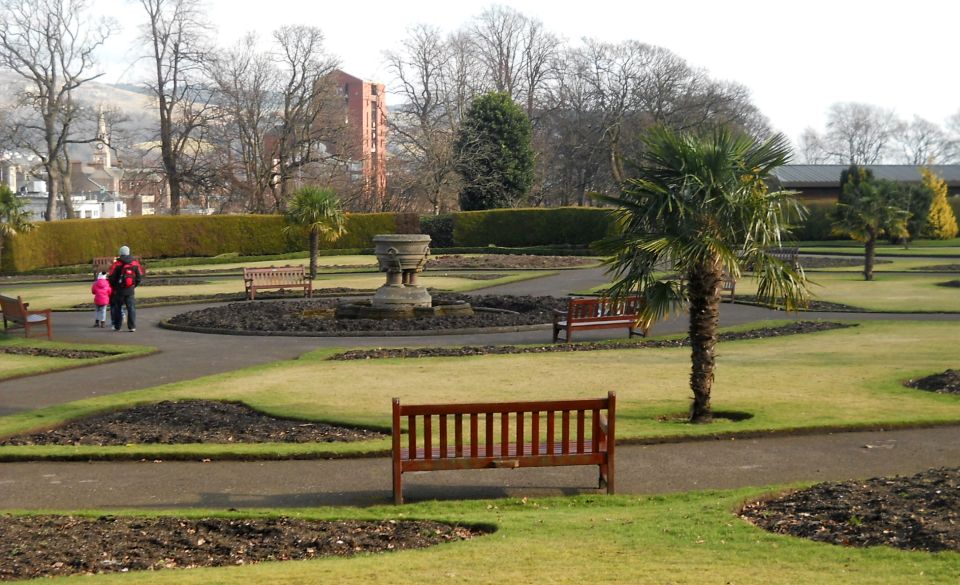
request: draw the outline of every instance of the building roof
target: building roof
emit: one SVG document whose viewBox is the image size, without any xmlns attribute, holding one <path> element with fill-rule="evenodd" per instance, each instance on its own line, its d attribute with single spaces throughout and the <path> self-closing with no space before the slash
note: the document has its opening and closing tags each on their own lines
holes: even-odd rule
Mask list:
<svg viewBox="0 0 960 585">
<path fill-rule="evenodd" d="M 772 173 L 784 188 L 820 187 L 839 187 L 841 173 L 850 166 L 830 164 L 828 165 L 784 165 L 775 169 Z M 865 165 L 873 174 L 874 178 L 885 179 L 900 182 L 913 182 L 917 183 L 921 182 L 920 170 L 924 166 L 912 165 Z M 960 186 L 960 165 L 925 165 L 950 186 Z"/>
</svg>

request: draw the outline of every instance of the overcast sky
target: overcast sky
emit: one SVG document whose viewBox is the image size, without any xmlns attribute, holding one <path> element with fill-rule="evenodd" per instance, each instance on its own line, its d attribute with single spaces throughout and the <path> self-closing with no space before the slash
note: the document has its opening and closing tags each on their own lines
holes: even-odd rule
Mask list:
<svg viewBox="0 0 960 585">
<path fill-rule="evenodd" d="M 755 103 L 776 128 L 795 140 L 806 126 L 823 130 L 826 109 L 835 102 L 855 101 L 890 108 L 907 121 L 916 114 L 942 126 L 946 118 L 960 110 L 960 76 L 957 72 L 957 57 L 960 52 L 960 3 L 955 0 L 872 1 L 846 0 L 790 2 L 773 0 L 679 0 L 641 1 L 511 0 L 498 3 L 542 21 L 547 29 L 575 44 L 584 36 L 614 42 L 632 39 L 665 47 L 718 79 L 737 81 L 750 88 Z M 358 2 L 286 0 L 207 0 L 209 18 L 218 28 L 218 43 L 229 46 L 247 31 L 255 30 L 264 38 L 282 24 L 309 24 L 324 30 L 328 50 L 341 59 L 344 70 L 358 77 L 384 82 L 389 88 L 391 81 L 383 64 L 382 50 L 397 49 L 409 26 L 426 22 L 450 33 L 494 3 L 457 0 L 362 0 Z M 143 12 L 136 0 L 94 0 L 95 10 L 109 10 L 123 28 L 107 45 L 103 60 L 110 63 L 107 82 L 137 82 L 133 71 L 120 66 L 139 51 L 133 42 Z"/>
</svg>

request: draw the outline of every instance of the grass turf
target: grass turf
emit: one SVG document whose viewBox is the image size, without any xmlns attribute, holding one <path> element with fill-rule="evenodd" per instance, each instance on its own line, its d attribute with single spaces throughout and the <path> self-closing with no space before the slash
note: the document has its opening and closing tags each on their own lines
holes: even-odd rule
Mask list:
<svg viewBox="0 0 960 585">
<path fill-rule="evenodd" d="M 65 282 L 54 284 L 13 284 L 3 290 L 5 295 L 12 296 L 21 296 L 35 308 L 67 309 L 81 303 L 93 303 L 89 282 Z M 496 272 L 502 276 L 492 280 L 477 280 L 464 277 L 461 273 L 452 273 L 448 276 L 425 273 L 417 279 L 422 287 L 460 292 L 553 274 L 553 271 L 513 271 L 505 270 Z M 229 293 L 244 293 L 242 278 L 212 278 L 208 280 L 200 277 L 203 283 L 165 286 L 140 286 L 136 293 L 138 301 L 158 297 L 202 295 Z M 314 282 L 314 289 L 327 288 L 350 288 L 368 290 L 376 289 L 384 283 L 384 276 L 378 273 L 320 274 Z"/>
<path fill-rule="evenodd" d="M 202 569 L 147 571 L 127 574 L 89 575 L 47 581 L 51 583 L 83 582 L 99 585 L 118 583 L 200 585 L 351 583 L 389 584 L 412 583 L 549 583 L 561 585 L 587 583 L 676 584 L 844 584 L 955 583 L 960 570 L 960 554 L 908 552 L 886 547 L 853 549 L 767 533 L 739 519 L 735 513 L 742 502 L 768 493 L 773 487 L 643 497 L 617 496 L 582 496 L 566 498 L 532 498 L 458 502 L 433 502 L 395 507 L 282 510 L 283 515 L 307 519 L 427 519 L 496 526 L 496 532 L 475 539 L 419 550 L 351 557 Z M 163 513 L 201 517 L 212 515 L 242 517 L 279 515 L 277 510 L 230 512 L 220 510 L 181 510 Z M 143 515 L 152 512 L 111 510 L 86 512 Z"/>
<path fill-rule="evenodd" d="M 853 272 L 811 273 L 810 278 L 813 283 L 810 289 L 812 298 L 878 312 L 960 312 L 960 288 L 941 286 L 937 284 L 958 279 L 957 274 L 875 274 L 874 281 L 865 281 L 861 275 Z M 745 295 L 756 294 L 756 280 L 751 277 L 738 280 L 736 293 Z"/>
<path fill-rule="evenodd" d="M 397 396 L 407 403 L 523 400 L 539 396 L 546 398 L 601 397 L 610 389 L 618 392 L 618 440 L 673 440 L 689 437 L 834 428 L 887 427 L 960 422 L 960 397 L 919 391 L 903 387 L 901 381 L 956 367 L 956 322 L 871 322 L 850 329 L 761 340 L 720 343 L 713 399 L 714 410 L 747 413 L 753 417 L 738 422 L 721 419 L 710 425 L 692 425 L 668 417 L 682 414 L 689 405 L 689 348 L 612 350 L 588 352 L 481 356 L 477 357 L 326 361 L 333 350 L 318 350 L 294 360 L 154 388 L 94 398 L 0 418 L 0 436 L 53 425 L 78 416 L 160 400 L 196 398 L 237 400 L 274 415 L 388 429 L 391 397 Z M 2 447 L 0 459 L 92 457 L 300 457 L 334 454 L 361 454 L 386 450 L 386 439 L 361 443 L 286 445 L 273 444 L 100 447 Z"/>
<path fill-rule="evenodd" d="M 97 357 L 79 359 L 73 358 L 0 353 L 0 380 L 46 373 L 55 371 L 99 364 L 146 355 L 155 352 L 155 348 L 143 346 L 127 346 L 107 344 L 70 344 L 39 339 L 35 335 L 28 339 L 0 333 L 0 348 L 9 347 L 19 347 L 95 351 L 113 354 Z"/>
</svg>

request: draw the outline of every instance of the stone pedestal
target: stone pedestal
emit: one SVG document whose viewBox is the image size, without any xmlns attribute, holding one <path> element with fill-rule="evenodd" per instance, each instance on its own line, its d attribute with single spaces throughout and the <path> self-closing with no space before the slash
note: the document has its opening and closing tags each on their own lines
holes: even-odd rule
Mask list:
<svg viewBox="0 0 960 585">
<path fill-rule="evenodd" d="M 417 281 L 417 273 L 421 272 L 425 267 L 429 251 L 430 236 L 421 234 L 388 234 L 374 236 L 373 240 L 380 270 L 387 273 L 386 283 L 375 292 L 371 305 L 376 308 L 393 309 L 420 307 L 431 307 L 432 299 L 426 289 L 420 286 Z"/>
</svg>

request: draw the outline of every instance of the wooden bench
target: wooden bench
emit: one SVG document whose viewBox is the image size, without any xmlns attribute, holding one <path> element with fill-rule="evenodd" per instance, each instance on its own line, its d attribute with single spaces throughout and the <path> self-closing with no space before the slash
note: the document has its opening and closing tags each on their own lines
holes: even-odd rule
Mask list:
<svg viewBox="0 0 960 585">
<path fill-rule="evenodd" d="M 117 259 L 117 257 L 112 257 L 108 256 L 106 257 L 94 257 L 92 261 L 93 274 L 95 276 L 102 272 L 109 274 L 110 268 Z M 146 269 L 142 259 L 139 255 L 132 258 L 141 264 L 141 275 L 145 274 Z"/>
<path fill-rule="evenodd" d="M 21 297 L 14 298 L 0 295 L 0 309 L 3 313 L 4 331 L 9 329 L 22 327 L 24 329 L 25 337 L 29 337 L 31 327 L 38 326 L 46 327 L 48 339 L 52 339 L 52 317 L 50 309 L 40 310 L 28 310 L 28 303 L 24 303 Z"/>
<path fill-rule="evenodd" d="M 799 268 L 799 247 L 782 247 L 780 248 L 772 248 L 767 250 L 767 253 L 776 258 L 792 266 L 795 270 Z"/>
<path fill-rule="evenodd" d="M 597 465 L 599 469 L 599 487 L 605 486 L 609 494 L 614 493 L 615 415 L 616 394 L 609 391 L 607 398 L 568 400 L 487 403 L 401 405 L 398 398 L 393 399 L 392 427 L 393 491 L 395 504 L 403 504 L 402 473 L 412 471 L 454 470 L 588 465 Z M 401 422 L 405 417 L 407 424 L 406 449 L 401 438 Z"/>
<path fill-rule="evenodd" d="M 243 277 L 247 299 L 254 300 L 257 290 L 268 289 L 277 289 L 282 290 L 296 288 L 304 288 L 305 297 L 312 297 L 312 282 L 306 274 L 304 266 L 298 266 L 243 268 Z"/>
<path fill-rule="evenodd" d="M 598 298 L 570 298 L 567 311 L 554 311 L 553 320 L 553 341 L 557 343 L 561 329 L 565 331 L 565 341 L 570 343 L 573 330 L 577 329 L 582 330 L 616 328 L 628 328 L 629 336 L 640 335 L 647 336 L 649 329 L 649 323 L 639 323 L 638 313 L 642 306 L 642 299 L 637 296 L 629 296 L 621 299 Z"/>
<path fill-rule="evenodd" d="M 721 301 L 724 294 L 727 294 L 727 300 L 732 303 L 735 302 L 735 295 L 736 279 L 725 270 L 724 271 L 721 277 L 720 293 L 721 291 Z"/>
</svg>

